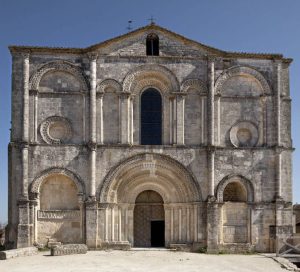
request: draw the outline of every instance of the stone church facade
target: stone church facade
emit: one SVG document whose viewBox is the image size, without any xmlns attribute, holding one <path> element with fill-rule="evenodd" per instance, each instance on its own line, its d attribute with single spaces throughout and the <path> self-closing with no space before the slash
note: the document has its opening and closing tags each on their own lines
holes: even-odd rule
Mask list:
<svg viewBox="0 0 300 272">
<path fill-rule="evenodd" d="M 284 237 L 292 233 L 292 178 L 291 102 L 289 90 L 289 65 L 292 61 L 279 54 L 258 54 L 226 52 L 188 39 L 156 25 L 151 24 L 129 33 L 84 49 L 17 46 L 11 46 L 12 63 L 12 124 L 9 148 L 9 220 L 6 238 L 13 248 L 46 243 L 49 238 L 65 243 L 86 243 L 90 249 L 163 246 L 195 250 L 206 247 L 210 253 L 225 250 L 238 252 L 252 250 L 263 252 L 274 251 L 274 237 Z"/>
</svg>

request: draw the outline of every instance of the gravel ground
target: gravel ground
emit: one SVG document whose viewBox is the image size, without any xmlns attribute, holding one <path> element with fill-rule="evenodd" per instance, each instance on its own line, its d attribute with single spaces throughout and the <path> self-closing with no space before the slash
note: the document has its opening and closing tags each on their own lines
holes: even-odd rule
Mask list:
<svg viewBox="0 0 300 272">
<path fill-rule="evenodd" d="M 55 272 L 59 271 L 68 272 L 78 271 L 82 272 L 91 271 L 119 272 L 148 271 L 154 272 L 158 271 L 169 272 L 190 272 L 195 271 L 200 272 L 236 272 L 257 272 L 273 272 L 288 271 L 280 267 L 280 265 L 272 259 L 261 255 L 214 255 L 191 253 L 164 251 L 91 251 L 86 254 L 80 255 L 59 256 L 53 257 L 49 255 L 49 252 L 40 252 L 35 256 L 23 257 L 0 261 L 0 271 L 3 272 Z"/>
</svg>

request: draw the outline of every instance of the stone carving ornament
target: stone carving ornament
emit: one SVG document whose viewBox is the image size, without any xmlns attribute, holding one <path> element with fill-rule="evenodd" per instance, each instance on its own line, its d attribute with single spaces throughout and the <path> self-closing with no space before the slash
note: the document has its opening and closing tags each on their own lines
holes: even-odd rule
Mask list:
<svg viewBox="0 0 300 272">
<path fill-rule="evenodd" d="M 258 140 L 258 131 L 255 125 L 250 122 L 246 121 L 242 121 L 237 123 L 230 129 L 230 140 L 232 144 L 236 147 L 253 147 L 257 144 Z"/>
<path fill-rule="evenodd" d="M 58 144 L 65 143 L 70 139 L 72 135 L 72 131 L 70 121 L 65 118 L 58 116 L 52 116 L 43 121 L 40 127 L 40 133 L 42 138 L 46 143 L 51 144 Z"/>
</svg>

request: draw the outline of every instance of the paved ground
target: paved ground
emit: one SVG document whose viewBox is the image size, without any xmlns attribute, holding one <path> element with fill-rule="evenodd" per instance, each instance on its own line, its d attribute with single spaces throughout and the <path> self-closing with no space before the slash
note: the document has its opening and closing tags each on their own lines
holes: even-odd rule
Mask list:
<svg viewBox="0 0 300 272">
<path fill-rule="evenodd" d="M 158 271 L 162 272 L 207 272 L 230 272 L 261 272 L 277 272 L 288 271 L 280 267 L 280 265 L 272 259 L 261 255 L 212 255 L 192 253 L 161 251 L 91 251 L 84 255 L 79 255 L 59 256 L 55 257 L 49 256 L 49 252 L 41 252 L 36 256 L 22 257 L 8 260 L 0 261 L 0 272 L 53 272 L 61 271 L 66 272 L 77 271 L 84 272 L 88 271 L 119 272 L 138 272 L 145 271 L 154 272 Z"/>
</svg>

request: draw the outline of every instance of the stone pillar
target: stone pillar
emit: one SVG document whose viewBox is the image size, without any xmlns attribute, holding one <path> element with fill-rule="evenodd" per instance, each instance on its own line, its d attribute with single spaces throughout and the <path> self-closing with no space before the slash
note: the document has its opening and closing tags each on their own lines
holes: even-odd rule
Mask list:
<svg viewBox="0 0 300 272">
<path fill-rule="evenodd" d="M 276 165 L 276 198 L 281 199 L 282 195 L 281 190 L 282 185 L 281 182 L 281 151 L 282 151 L 280 147 L 281 145 L 281 128 L 280 121 L 281 123 L 280 117 L 281 111 L 280 109 L 281 105 L 280 101 L 281 91 L 281 62 L 277 61 L 279 62 L 276 62 L 276 78 L 275 99 L 275 103 L 274 103 L 276 126 L 276 147 L 275 151 Z"/>
<path fill-rule="evenodd" d="M 95 143 L 94 144 L 90 143 L 89 145 L 90 153 L 90 173 L 89 194 L 89 198 L 93 200 L 96 200 L 96 163 L 97 147 Z"/>
<path fill-rule="evenodd" d="M 37 134 L 38 126 L 37 122 L 38 108 L 38 90 L 30 90 L 30 94 L 32 98 L 33 110 L 33 116 L 32 133 L 33 136 L 32 139 L 35 144 L 37 141 Z"/>
<path fill-rule="evenodd" d="M 174 96 L 171 96 L 170 99 L 170 113 L 169 111 L 170 119 L 170 144 L 176 144 L 177 140 L 177 129 L 176 122 L 177 124 L 176 117 L 176 100 Z"/>
<path fill-rule="evenodd" d="M 125 93 L 125 92 L 120 94 L 120 128 L 121 140 L 121 144 L 130 144 L 131 142 L 132 137 L 131 134 L 132 133 L 130 129 L 131 125 L 130 119 L 131 114 L 131 110 L 130 93 Z"/>
<path fill-rule="evenodd" d="M 99 103 L 98 102 L 99 108 L 98 107 L 99 115 L 98 114 L 99 121 L 99 138 L 98 140 L 99 144 L 103 144 L 104 139 L 103 132 L 104 127 L 103 118 L 103 99 L 104 93 L 102 92 L 98 92 L 97 95 L 97 99 Z"/>
<path fill-rule="evenodd" d="M 17 248 L 27 247 L 31 245 L 30 242 L 31 241 L 30 234 L 31 233 L 30 229 L 29 210 L 29 200 L 23 199 L 22 201 L 21 198 L 18 202 L 19 217 L 18 232 L 17 244 Z"/>
<path fill-rule="evenodd" d="M 96 193 L 96 154 L 97 150 L 96 119 L 96 88 L 97 66 L 96 64 L 97 60 L 97 54 L 93 53 L 92 53 L 88 55 L 90 59 L 90 139 L 89 143 L 90 155 L 90 181 L 89 196 L 92 201 L 96 201 L 95 191 Z"/>
<path fill-rule="evenodd" d="M 21 147 L 22 163 L 22 176 L 20 192 L 19 199 L 18 198 L 19 217 L 18 232 L 17 247 L 26 247 L 30 246 L 31 242 L 31 237 L 29 213 L 30 211 L 29 207 L 28 190 L 28 162 L 29 124 L 29 53 L 25 53 L 21 56 L 23 56 L 23 120 L 22 143 Z"/>
<path fill-rule="evenodd" d="M 185 104 L 184 102 L 185 98 L 184 93 L 178 92 L 176 94 L 176 110 L 177 108 L 176 115 L 176 144 L 179 145 L 184 145 L 184 115 L 185 107 L 184 109 Z"/>
<path fill-rule="evenodd" d="M 219 223 L 220 223 L 218 219 L 219 218 L 218 205 L 215 198 L 214 199 L 213 197 L 208 199 L 207 206 L 207 252 L 210 253 L 218 253 L 219 235 Z"/>
<path fill-rule="evenodd" d="M 214 59 L 210 59 L 208 63 L 208 68 L 209 74 L 208 72 L 209 87 L 207 103 L 207 108 L 208 130 L 208 145 L 214 145 L 214 97 L 215 93 L 214 86 Z"/>
<path fill-rule="evenodd" d="M 282 199 L 282 184 L 281 175 L 282 161 L 282 157 L 280 148 L 277 148 L 276 151 L 276 184 L 276 198 Z"/>
<path fill-rule="evenodd" d="M 214 174 L 215 168 L 214 170 L 215 160 L 215 149 L 211 147 L 208 150 L 207 157 L 208 155 L 208 175 L 209 187 L 208 185 L 209 191 L 209 196 L 213 196 L 215 195 L 214 190 L 215 185 L 214 184 Z"/>
<path fill-rule="evenodd" d="M 91 199 L 85 202 L 86 209 L 86 235 L 85 233 L 86 239 L 86 243 L 89 248 L 96 249 L 98 245 L 98 218 L 98 205 L 97 201 Z"/>
<path fill-rule="evenodd" d="M 96 143 L 96 87 L 97 69 L 97 64 L 96 66 L 97 59 L 97 55 L 98 54 L 92 53 L 88 55 L 90 59 L 90 140 L 92 143 Z"/>
<path fill-rule="evenodd" d="M 276 127 L 276 144 L 277 146 L 281 146 L 281 137 L 280 133 L 281 127 L 280 121 L 281 123 L 280 116 L 281 111 L 280 109 L 281 105 L 280 101 L 281 91 L 281 63 L 279 62 L 277 62 L 276 69 L 276 79 L 275 98 L 275 109 Z"/>
<path fill-rule="evenodd" d="M 30 54 L 28 53 L 24 53 L 23 56 L 23 133 L 22 138 L 23 142 L 28 142 L 29 140 L 29 58 Z"/>
</svg>

